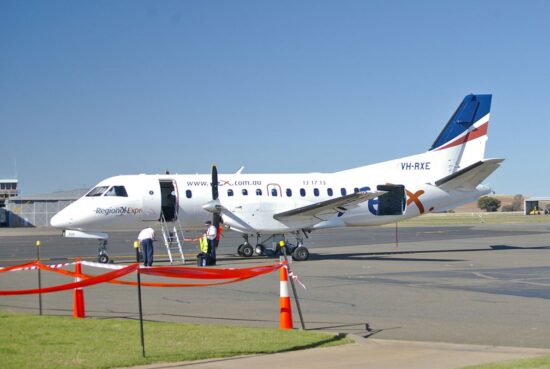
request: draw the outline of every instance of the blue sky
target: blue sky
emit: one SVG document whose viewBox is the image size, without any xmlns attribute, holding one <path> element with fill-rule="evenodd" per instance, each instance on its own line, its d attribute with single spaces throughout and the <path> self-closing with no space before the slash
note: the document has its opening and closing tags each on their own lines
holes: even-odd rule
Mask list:
<svg viewBox="0 0 550 369">
<path fill-rule="evenodd" d="M 335 171 L 421 152 L 428 149 L 462 98 L 468 93 L 492 93 L 493 101 L 486 157 L 506 157 L 505 164 L 486 181 L 499 194 L 550 195 L 548 158 L 550 129 L 550 2 L 546 1 L 142 1 L 40 1 L 0 0 L 0 109 L 1 145 L 0 178 L 18 177 L 23 195 L 92 186 L 105 177 L 120 174 L 145 173 L 208 173 L 213 162 L 224 172 L 234 172 L 243 164 L 246 172 L 284 172 Z"/>
</svg>

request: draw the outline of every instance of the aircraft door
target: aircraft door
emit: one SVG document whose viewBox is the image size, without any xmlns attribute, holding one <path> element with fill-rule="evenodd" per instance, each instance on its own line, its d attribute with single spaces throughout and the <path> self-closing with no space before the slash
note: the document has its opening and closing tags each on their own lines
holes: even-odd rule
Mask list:
<svg viewBox="0 0 550 369">
<path fill-rule="evenodd" d="M 154 221 L 159 220 L 161 213 L 161 192 L 159 182 L 156 178 L 144 175 L 137 178 L 141 184 L 142 188 L 142 204 L 143 210 L 142 221 Z"/>
<path fill-rule="evenodd" d="M 274 197 L 283 197 L 281 187 L 280 185 L 275 183 L 272 183 L 267 185 L 267 196 Z"/>
<path fill-rule="evenodd" d="M 376 215 L 380 216 L 389 215 L 401 215 L 405 212 L 406 202 L 405 187 L 402 185 L 386 185 L 378 185 L 376 190 L 383 191 L 388 191 L 384 194 L 378 197 L 378 207 Z"/>
<path fill-rule="evenodd" d="M 170 180 L 159 180 L 161 196 L 161 210 L 165 220 L 168 221 L 173 221 L 177 219 L 178 211 L 178 205 L 177 192 L 175 184 L 173 180 L 169 179 Z"/>
</svg>

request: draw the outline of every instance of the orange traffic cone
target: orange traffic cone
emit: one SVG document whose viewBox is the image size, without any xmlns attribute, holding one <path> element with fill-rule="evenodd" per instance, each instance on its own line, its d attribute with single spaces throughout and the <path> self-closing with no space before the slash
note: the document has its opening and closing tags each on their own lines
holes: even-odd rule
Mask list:
<svg viewBox="0 0 550 369">
<path fill-rule="evenodd" d="M 290 298 L 288 292 L 288 277 L 287 266 L 280 267 L 280 329 L 293 329 L 292 312 Z"/>
<path fill-rule="evenodd" d="M 85 316 L 84 294 L 82 288 L 74 288 L 73 309 L 73 318 L 84 318 Z M 79 274 L 82 273 L 81 268 L 81 263 L 80 258 L 77 257 L 75 265 L 75 272 Z M 78 282 L 82 279 L 76 277 L 74 282 Z"/>
</svg>

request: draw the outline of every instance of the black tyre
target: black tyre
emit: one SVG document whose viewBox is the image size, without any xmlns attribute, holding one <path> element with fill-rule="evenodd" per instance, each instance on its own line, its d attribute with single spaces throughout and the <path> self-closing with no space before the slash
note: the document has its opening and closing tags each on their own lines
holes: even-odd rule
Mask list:
<svg viewBox="0 0 550 369">
<path fill-rule="evenodd" d="M 294 260 L 299 261 L 304 261 L 308 259 L 309 257 L 309 250 L 305 247 L 301 246 L 297 248 L 296 248 L 293 253 L 292 255 Z"/>
<path fill-rule="evenodd" d="M 243 244 L 239 245 L 239 246 L 237 250 L 239 256 L 244 256 L 243 252 L 242 251 L 242 250 L 245 245 Z"/>
<path fill-rule="evenodd" d="M 99 263 L 105 263 L 105 264 L 109 262 L 109 258 L 107 254 L 100 254 L 99 256 L 98 254 L 98 259 L 97 259 Z"/>
<path fill-rule="evenodd" d="M 244 257 L 249 257 L 253 256 L 254 252 L 254 248 L 251 245 L 247 244 L 245 245 L 244 245 L 242 249 L 242 253 Z"/>
</svg>

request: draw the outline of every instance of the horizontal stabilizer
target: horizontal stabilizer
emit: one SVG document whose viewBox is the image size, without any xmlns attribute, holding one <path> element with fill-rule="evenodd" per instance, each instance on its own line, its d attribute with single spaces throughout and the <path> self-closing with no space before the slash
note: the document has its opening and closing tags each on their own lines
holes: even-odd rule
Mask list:
<svg viewBox="0 0 550 369">
<path fill-rule="evenodd" d="M 435 185 L 443 189 L 452 189 L 465 191 L 474 189 L 493 172 L 497 169 L 504 160 L 505 159 L 486 159 L 470 165 L 435 182 Z"/>
<path fill-rule="evenodd" d="M 326 220 L 326 217 L 340 213 L 343 213 L 351 208 L 355 207 L 360 203 L 377 197 L 385 193 L 385 191 L 377 191 L 373 192 L 359 192 L 313 204 L 279 213 L 272 216 L 276 219 L 281 221 L 290 220 L 294 220 L 308 218 L 316 218 L 320 221 Z"/>
</svg>

